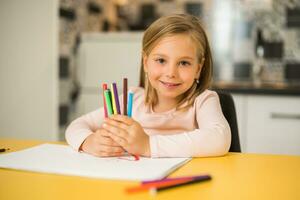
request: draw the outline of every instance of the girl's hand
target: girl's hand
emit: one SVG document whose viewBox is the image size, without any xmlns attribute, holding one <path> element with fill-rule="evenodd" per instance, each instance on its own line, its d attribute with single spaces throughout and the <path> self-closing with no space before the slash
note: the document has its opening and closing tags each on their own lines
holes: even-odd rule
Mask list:
<svg viewBox="0 0 300 200">
<path fill-rule="evenodd" d="M 150 152 L 149 137 L 144 131 L 140 124 L 131 118 L 128 117 L 123 115 L 113 115 L 108 118 L 105 119 L 103 124 L 103 128 L 109 132 L 109 136 L 117 143 L 120 145 L 131 154 L 147 156 L 148 157 L 150 156 Z"/>
<path fill-rule="evenodd" d="M 106 130 L 102 129 L 98 129 L 98 130 L 87 137 L 81 146 L 80 149 L 85 152 L 91 154 L 95 156 L 101 157 L 116 156 L 120 156 L 124 154 L 125 153 L 124 149 L 111 138 L 110 139 L 109 134 Z"/>
</svg>

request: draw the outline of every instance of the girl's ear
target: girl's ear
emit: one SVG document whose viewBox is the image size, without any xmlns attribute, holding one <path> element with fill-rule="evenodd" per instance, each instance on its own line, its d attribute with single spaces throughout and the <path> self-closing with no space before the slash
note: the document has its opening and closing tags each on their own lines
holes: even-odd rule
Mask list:
<svg viewBox="0 0 300 200">
<path fill-rule="evenodd" d="M 202 57 L 201 63 L 198 64 L 198 70 L 196 74 L 196 78 L 199 78 L 204 64 L 205 59 L 203 58 Z"/>
</svg>

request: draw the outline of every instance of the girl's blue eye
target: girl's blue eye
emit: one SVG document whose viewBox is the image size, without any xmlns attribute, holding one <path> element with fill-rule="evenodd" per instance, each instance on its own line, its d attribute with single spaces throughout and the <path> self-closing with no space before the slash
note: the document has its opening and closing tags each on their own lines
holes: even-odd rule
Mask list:
<svg viewBox="0 0 300 200">
<path fill-rule="evenodd" d="M 184 66 L 190 66 L 192 64 L 190 62 L 186 61 L 180 61 L 179 65 Z"/>
</svg>

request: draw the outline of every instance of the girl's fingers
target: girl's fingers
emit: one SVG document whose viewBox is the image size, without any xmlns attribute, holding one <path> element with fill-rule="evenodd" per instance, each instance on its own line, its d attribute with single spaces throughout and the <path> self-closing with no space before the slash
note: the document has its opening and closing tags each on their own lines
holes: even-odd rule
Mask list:
<svg viewBox="0 0 300 200">
<path fill-rule="evenodd" d="M 115 146 L 113 147 L 121 146 L 112 139 L 110 137 L 100 136 L 102 138 L 99 138 L 99 143 L 102 145 L 111 146 Z"/>
<path fill-rule="evenodd" d="M 122 153 L 112 153 L 102 152 L 100 153 L 101 157 L 114 157 L 121 156 L 124 154 Z"/>
<path fill-rule="evenodd" d="M 117 115 L 112 115 L 108 118 L 110 119 L 125 123 L 125 124 L 130 126 L 131 125 L 132 125 L 134 121 L 132 120 L 134 119 L 127 117 L 129 116 L 121 115 L 115 114 Z"/>
<path fill-rule="evenodd" d="M 124 147 L 126 147 L 128 144 L 127 140 L 123 138 L 113 134 L 112 133 L 110 137 L 117 143 L 121 146 Z"/>
<path fill-rule="evenodd" d="M 114 126 L 106 123 L 104 123 L 103 126 L 104 129 L 111 133 L 110 138 L 111 136 L 111 135 L 115 135 L 119 137 L 126 138 L 128 137 L 128 134 L 125 130 Z"/>
<path fill-rule="evenodd" d="M 100 152 L 116 153 L 120 153 L 124 152 L 124 149 L 120 147 L 115 147 L 111 146 L 101 145 L 100 150 Z"/>
<path fill-rule="evenodd" d="M 102 145 L 113 146 L 121 146 L 117 143 L 110 137 L 111 133 L 104 129 L 100 129 L 96 131 L 98 144 Z"/>
<path fill-rule="evenodd" d="M 95 133 L 99 135 L 100 135 L 104 136 L 109 137 L 109 133 L 104 129 L 98 129 Z"/>
<path fill-rule="evenodd" d="M 125 152 L 125 151 L 121 146 L 120 148 L 120 144 L 118 147 L 109 146 L 105 145 L 99 145 L 90 152 L 93 155 L 102 157 L 103 156 L 119 156 L 124 154 Z"/>
<path fill-rule="evenodd" d="M 128 125 L 123 122 L 118 121 L 113 119 L 107 119 L 109 118 L 105 119 L 105 123 L 113 126 L 118 127 L 125 130 L 128 129 Z"/>
</svg>

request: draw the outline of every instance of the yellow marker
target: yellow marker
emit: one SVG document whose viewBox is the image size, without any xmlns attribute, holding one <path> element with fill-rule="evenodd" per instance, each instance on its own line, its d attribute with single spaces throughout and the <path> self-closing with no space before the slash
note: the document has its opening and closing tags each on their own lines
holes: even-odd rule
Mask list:
<svg viewBox="0 0 300 200">
<path fill-rule="evenodd" d="M 115 93 L 114 88 L 112 83 L 111 85 L 111 90 L 112 100 L 113 114 L 118 114 L 117 111 L 116 105 L 115 94 L 114 96 Z"/>
</svg>

